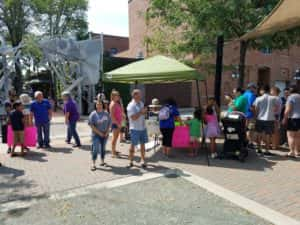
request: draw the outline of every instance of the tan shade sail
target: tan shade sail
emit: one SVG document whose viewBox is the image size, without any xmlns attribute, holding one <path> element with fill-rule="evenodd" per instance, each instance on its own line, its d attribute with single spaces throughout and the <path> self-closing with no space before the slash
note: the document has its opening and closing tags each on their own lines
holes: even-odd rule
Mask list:
<svg viewBox="0 0 300 225">
<path fill-rule="evenodd" d="M 265 35 L 272 34 L 273 34 L 279 31 L 283 31 L 294 28 L 300 26 L 300 0 L 281 0 L 279 3 L 271 13 L 252 31 L 244 35 L 241 39 L 244 40 L 254 39 Z"/>
</svg>

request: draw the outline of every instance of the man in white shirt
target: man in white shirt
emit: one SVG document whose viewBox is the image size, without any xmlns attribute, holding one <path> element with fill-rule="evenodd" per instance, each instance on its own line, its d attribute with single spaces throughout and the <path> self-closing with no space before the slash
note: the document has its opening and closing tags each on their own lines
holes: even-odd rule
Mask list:
<svg viewBox="0 0 300 225">
<path fill-rule="evenodd" d="M 148 137 L 146 128 L 145 123 L 145 116 L 147 112 L 147 110 L 144 106 L 144 104 L 141 100 L 142 96 L 141 95 L 141 91 L 137 89 L 135 89 L 132 93 L 132 101 L 128 104 L 127 109 L 128 116 L 129 120 L 129 126 L 131 138 L 131 145 L 129 154 L 129 158 L 130 162 L 129 167 L 133 167 L 133 161 L 135 146 L 136 146 L 140 144 L 141 148 L 141 155 L 142 167 L 144 168 L 146 167 L 145 158 L 145 145 L 148 141 Z"/>
<path fill-rule="evenodd" d="M 253 105 L 255 109 L 256 117 L 255 131 L 257 132 L 258 153 L 262 153 L 261 147 L 261 143 L 264 138 L 264 140 L 266 145 L 266 149 L 265 150 L 264 155 L 273 155 L 270 151 L 269 153 L 270 146 L 271 136 L 274 132 L 274 126 L 276 118 L 275 115 L 277 107 L 277 102 L 278 102 L 275 97 L 270 95 L 270 87 L 267 85 L 260 90 L 261 96 L 257 98 L 256 99 Z"/>
</svg>

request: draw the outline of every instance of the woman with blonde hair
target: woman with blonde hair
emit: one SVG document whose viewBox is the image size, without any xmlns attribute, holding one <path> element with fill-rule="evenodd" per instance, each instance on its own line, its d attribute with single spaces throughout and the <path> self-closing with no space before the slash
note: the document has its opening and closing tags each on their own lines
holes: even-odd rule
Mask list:
<svg viewBox="0 0 300 225">
<path fill-rule="evenodd" d="M 113 134 L 112 141 L 112 157 L 114 158 L 118 156 L 118 152 L 116 150 L 117 141 L 119 136 L 122 125 L 123 116 L 123 112 L 122 107 L 120 103 L 120 95 L 118 91 L 114 90 L 111 93 L 111 102 L 109 107 L 109 111 L 111 116 L 112 124 L 112 136 Z"/>
</svg>

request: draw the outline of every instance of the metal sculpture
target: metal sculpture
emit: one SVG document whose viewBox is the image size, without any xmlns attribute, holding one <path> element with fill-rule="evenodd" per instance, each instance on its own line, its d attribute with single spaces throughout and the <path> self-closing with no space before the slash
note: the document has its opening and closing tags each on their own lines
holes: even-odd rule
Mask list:
<svg viewBox="0 0 300 225">
<path fill-rule="evenodd" d="M 52 75 L 58 78 L 65 91 L 72 91 L 77 89 L 77 100 L 81 111 L 82 107 L 81 105 L 83 96 L 88 103 L 90 111 L 93 106 L 93 100 L 95 97 L 95 85 L 99 83 L 101 67 L 103 52 L 103 35 L 101 38 L 97 40 L 76 41 L 72 39 L 52 38 L 54 39 L 43 40 L 37 43 L 43 54 L 43 58 L 40 63 L 41 67 L 46 68 L 51 71 Z M 11 74 L 14 70 L 14 64 L 20 62 L 22 44 L 15 48 L 10 47 L 6 44 L 4 39 L 0 37 L 0 98 L 0 106 L 8 97 L 8 92 L 11 87 Z M 88 96 L 83 95 L 83 90 Z"/>
</svg>

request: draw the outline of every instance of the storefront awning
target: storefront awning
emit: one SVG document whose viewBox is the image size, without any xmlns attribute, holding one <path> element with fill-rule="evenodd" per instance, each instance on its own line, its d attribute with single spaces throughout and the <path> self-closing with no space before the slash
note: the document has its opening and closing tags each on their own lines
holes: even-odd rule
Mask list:
<svg viewBox="0 0 300 225">
<path fill-rule="evenodd" d="M 284 31 L 290 29 L 300 26 L 300 0 L 281 0 L 279 3 L 269 15 L 252 31 L 244 35 L 241 39 L 244 40 L 254 39 L 265 35 L 273 34 L 280 31 Z"/>
</svg>

